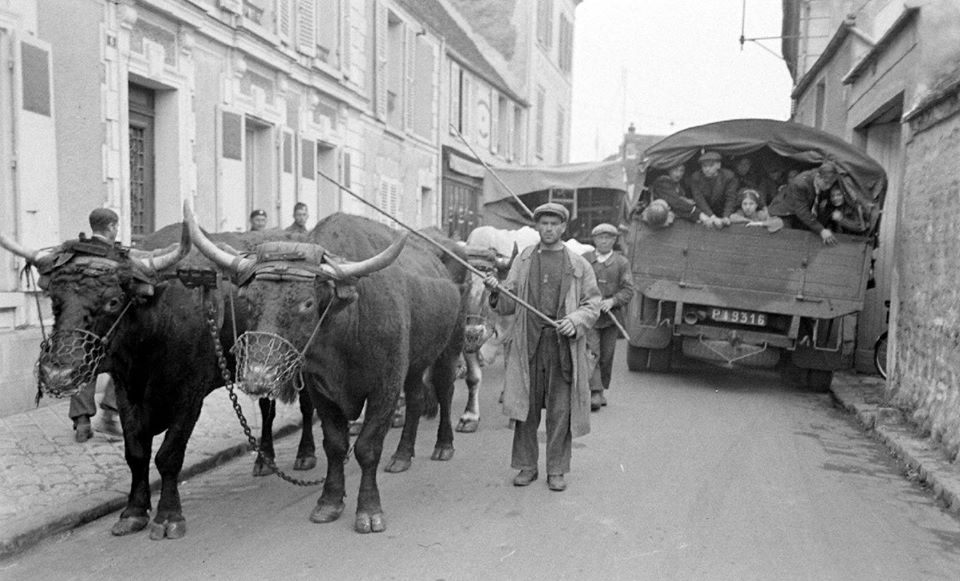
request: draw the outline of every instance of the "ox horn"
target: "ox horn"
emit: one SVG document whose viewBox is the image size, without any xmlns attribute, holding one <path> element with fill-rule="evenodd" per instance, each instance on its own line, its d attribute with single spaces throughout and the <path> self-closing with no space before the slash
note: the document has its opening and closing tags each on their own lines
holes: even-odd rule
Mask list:
<svg viewBox="0 0 960 581">
<path fill-rule="evenodd" d="M 181 260 L 189 253 L 191 245 L 191 240 L 185 223 L 182 227 L 181 241 L 168 251 L 161 254 L 144 256 L 139 253 L 135 254 L 131 253 L 131 260 L 137 264 L 148 273 L 156 273 L 165 269 L 175 264 Z"/>
<path fill-rule="evenodd" d="M 399 255 L 405 245 L 407 238 L 407 234 L 405 233 L 395 241 L 386 249 L 380 253 L 370 258 L 357 262 L 347 262 L 338 265 L 339 271 L 334 270 L 330 265 L 324 263 L 323 268 L 335 279 L 351 277 L 357 278 L 369 275 L 386 267 L 393 263 Z"/>
<path fill-rule="evenodd" d="M 39 253 L 39 251 L 27 249 L 11 238 L 1 233 L 0 234 L 0 245 L 12 253 L 25 259 L 31 263 L 35 262 Z"/>
<path fill-rule="evenodd" d="M 189 202 L 185 200 L 183 208 L 185 226 L 188 230 L 189 236 L 200 252 L 222 269 L 228 272 L 236 273 L 252 265 L 256 260 L 238 256 L 220 248 L 211 241 L 204 235 L 197 222 L 196 217 L 190 206 Z"/>
</svg>

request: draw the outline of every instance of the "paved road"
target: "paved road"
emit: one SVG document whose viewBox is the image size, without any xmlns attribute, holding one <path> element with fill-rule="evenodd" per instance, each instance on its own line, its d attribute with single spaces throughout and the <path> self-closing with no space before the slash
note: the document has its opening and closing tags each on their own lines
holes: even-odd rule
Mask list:
<svg viewBox="0 0 960 581">
<path fill-rule="evenodd" d="M 672 375 L 635 375 L 624 370 L 621 351 L 610 406 L 593 416 L 593 433 L 575 442 L 573 471 L 564 494 L 547 491 L 543 478 L 525 490 L 512 487 L 508 458 L 511 432 L 497 411 L 493 388 L 483 394 L 481 431 L 456 437 L 456 456 L 449 464 L 429 461 L 436 422 L 424 423 L 414 466 L 409 473 L 379 475 L 388 525 L 385 534 L 361 536 L 351 532 L 359 472 L 355 461 L 347 467 L 347 512 L 336 524 L 314 525 L 306 519 L 320 492 L 292 487 L 274 478 L 250 478 L 250 460 L 245 457 L 186 483 L 182 488 L 189 533 L 184 540 L 152 542 L 143 534 L 114 539 L 108 534 L 116 513 L 0 564 L 0 578 L 27 579 L 212 578 L 485 579 L 748 579 L 883 580 L 960 578 L 960 522 L 940 508 L 928 492 L 904 478 L 882 446 L 864 436 L 848 415 L 834 408 L 829 395 L 802 393 L 782 386 L 775 375 L 765 372 L 735 373 L 694 365 Z M 279 453 L 292 458 L 296 441 L 286 438 Z M 397 430 L 388 436 L 388 454 L 396 446 Z M 465 398 L 461 390 L 454 404 L 459 411 Z M 488 369 L 490 385 L 502 376 Z"/>
</svg>

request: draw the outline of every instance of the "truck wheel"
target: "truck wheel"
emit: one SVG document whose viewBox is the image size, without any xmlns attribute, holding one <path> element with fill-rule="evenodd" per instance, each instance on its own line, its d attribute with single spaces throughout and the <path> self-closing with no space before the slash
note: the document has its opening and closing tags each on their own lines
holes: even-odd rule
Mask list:
<svg viewBox="0 0 960 581">
<path fill-rule="evenodd" d="M 670 372 L 672 356 L 672 345 L 668 345 L 665 349 L 649 349 L 649 360 L 648 367 L 651 372 L 664 373 Z"/>
<path fill-rule="evenodd" d="M 647 370 L 649 357 L 650 349 L 640 347 L 636 347 L 628 344 L 627 356 L 627 366 L 630 371 L 638 372 Z"/>
<path fill-rule="evenodd" d="M 833 371 L 825 370 L 808 369 L 807 371 L 806 383 L 806 387 L 812 391 L 821 393 L 829 391 L 830 386 L 833 378 Z"/>
</svg>

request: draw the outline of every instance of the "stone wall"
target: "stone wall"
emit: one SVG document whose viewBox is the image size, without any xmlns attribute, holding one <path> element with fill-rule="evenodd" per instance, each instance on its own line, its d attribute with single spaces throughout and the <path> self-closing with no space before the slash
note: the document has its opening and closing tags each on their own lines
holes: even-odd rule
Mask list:
<svg viewBox="0 0 960 581">
<path fill-rule="evenodd" d="M 947 99 L 911 121 L 912 136 L 907 144 L 900 229 L 897 236 L 900 246 L 897 263 L 900 274 L 895 296 L 897 300 L 894 342 L 891 346 L 895 355 L 888 391 L 898 404 L 912 413 L 914 420 L 936 440 L 942 441 L 952 459 L 960 450 L 960 165 L 960 107 L 955 93 L 951 99 Z"/>
</svg>

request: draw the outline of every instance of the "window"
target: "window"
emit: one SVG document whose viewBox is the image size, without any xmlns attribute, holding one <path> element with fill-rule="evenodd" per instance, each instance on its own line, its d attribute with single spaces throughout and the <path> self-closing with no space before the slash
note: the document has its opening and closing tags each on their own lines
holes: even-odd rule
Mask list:
<svg viewBox="0 0 960 581">
<path fill-rule="evenodd" d="M 391 12 L 388 17 L 386 55 L 387 59 L 386 82 L 386 120 L 389 125 L 400 129 L 403 124 L 403 91 L 404 69 L 404 27 L 402 22 Z"/>
<path fill-rule="evenodd" d="M 498 95 L 496 103 L 495 115 L 497 116 L 497 133 L 494 137 L 496 145 L 496 152 L 506 159 L 512 159 L 511 142 L 511 135 L 513 128 L 513 121 L 510 116 L 512 109 L 510 101 L 504 95 Z"/>
<path fill-rule="evenodd" d="M 381 178 L 377 196 L 377 207 L 392 216 L 400 218 L 399 211 L 400 185 L 397 181 L 385 178 Z M 395 228 L 396 224 L 393 220 L 378 212 L 377 217 L 378 221 L 391 227 Z"/>
<path fill-rule="evenodd" d="M 816 84 L 815 105 L 815 128 L 822 129 L 824 120 L 825 104 L 825 80 L 821 80 Z"/>
<path fill-rule="evenodd" d="M 561 70 L 567 73 L 571 73 L 572 67 L 573 33 L 573 27 L 571 21 L 567 18 L 565 14 L 561 14 L 559 20 L 558 43 L 558 63 Z"/>
<path fill-rule="evenodd" d="M 544 134 L 545 112 L 545 92 L 543 88 L 538 86 L 536 94 L 536 116 L 535 139 L 535 155 L 542 160 L 544 151 Z"/>
<path fill-rule="evenodd" d="M 317 55 L 318 59 L 334 67 L 339 67 L 339 32 L 341 23 L 340 6 L 340 0 L 316 0 L 316 33 Z"/>
<path fill-rule="evenodd" d="M 422 36 L 417 36 L 414 41 L 415 53 L 413 57 L 415 68 L 412 75 L 411 98 L 411 128 L 414 133 L 427 139 L 434 133 L 434 106 L 436 55 L 434 45 Z"/>
<path fill-rule="evenodd" d="M 537 29 L 537 36 L 538 42 L 546 48 L 550 49 L 552 42 L 552 27 L 553 5 L 553 0 L 538 0 Z"/>
<path fill-rule="evenodd" d="M 564 152 L 565 138 L 565 129 L 566 123 L 565 112 L 563 108 L 559 108 L 557 116 L 556 139 L 556 164 L 562 164 L 565 160 Z"/>
<path fill-rule="evenodd" d="M 513 132 L 512 136 L 513 142 L 513 146 L 511 160 L 517 160 L 519 164 L 526 162 L 526 153 L 524 150 L 524 123 L 523 110 L 519 105 L 515 105 L 513 115 Z"/>
<path fill-rule="evenodd" d="M 461 108 L 461 71 L 459 67 L 456 63 L 451 61 L 450 66 L 450 109 L 449 113 L 450 119 L 450 124 L 458 131 L 462 131 Z"/>
</svg>

